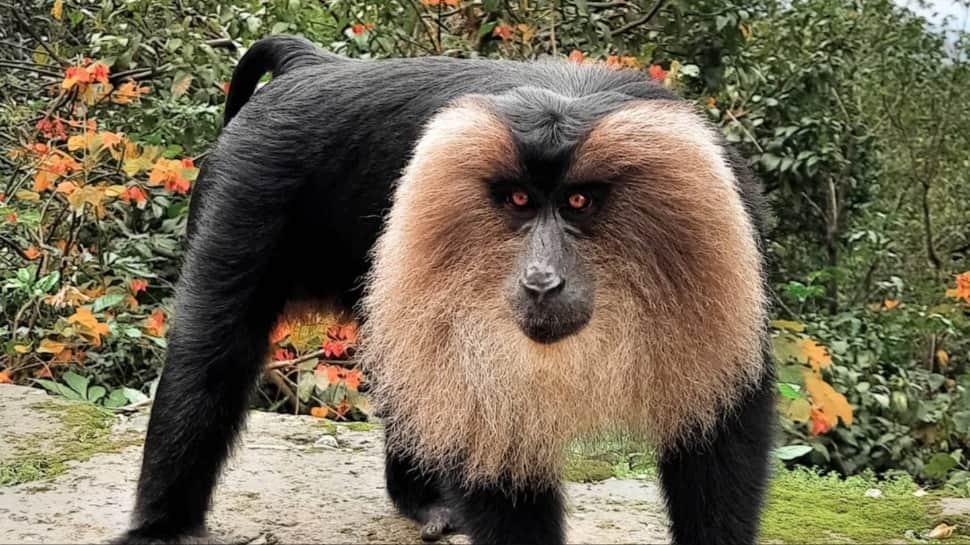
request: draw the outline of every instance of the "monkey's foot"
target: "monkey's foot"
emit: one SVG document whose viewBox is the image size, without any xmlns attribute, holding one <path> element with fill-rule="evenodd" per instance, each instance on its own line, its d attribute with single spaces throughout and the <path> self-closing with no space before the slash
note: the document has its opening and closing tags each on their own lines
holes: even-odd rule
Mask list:
<svg viewBox="0 0 970 545">
<path fill-rule="evenodd" d="M 146 534 L 137 530 L 129 530 L 124 534 L 116 538 L 109 542 L 110 545 L 155 545 L 170 544 L 187 545 L 218 544 L 219 541 L 204 533 L 189 534 L 175 537 L 160 537 Z"/>
<path fill-rule="evenodd" d="M 434 506 L 427 509 L 427 516 L 420 532 L 421 537 L 423 541 L 430 542 L 438 541 L 445 534 L 456 530 L 457 526 L 454 512 L 450 508 L 442 506 Z"/>
</svg>

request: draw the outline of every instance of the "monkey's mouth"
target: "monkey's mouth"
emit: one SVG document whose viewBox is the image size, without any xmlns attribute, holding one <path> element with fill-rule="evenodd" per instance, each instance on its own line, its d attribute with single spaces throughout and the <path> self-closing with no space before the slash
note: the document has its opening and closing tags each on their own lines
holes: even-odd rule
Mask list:
<svg viewBox="0 0 970 545">
<path fill-rule="evenodd" d="M 522 332 L 531 340 L 537 343 L 544 344 L 551 344 L 559 341 L 582 330 L 586 326 L 589 321 L 589 317 L 582 317 L 578 319 L 564 320 L 553 317 L 549 318 L 529 317 L 523 317 L 518 324 Z"/>
</svg>

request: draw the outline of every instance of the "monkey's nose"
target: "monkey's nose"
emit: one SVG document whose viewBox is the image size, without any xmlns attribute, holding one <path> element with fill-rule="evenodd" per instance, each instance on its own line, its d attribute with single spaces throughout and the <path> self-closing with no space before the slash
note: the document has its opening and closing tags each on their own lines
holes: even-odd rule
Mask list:
<svg viewBox="0 0 970 545">
<path fill-rule="evenodd" d="M 545 296 L 561 291 L 564 285 L 564 280 L 554 268 L 548 265 L 542 265 L 534 264 L 528 266 L 521 280 L 521 284 L 530 295 L 540 299 Z"/>
</svg>

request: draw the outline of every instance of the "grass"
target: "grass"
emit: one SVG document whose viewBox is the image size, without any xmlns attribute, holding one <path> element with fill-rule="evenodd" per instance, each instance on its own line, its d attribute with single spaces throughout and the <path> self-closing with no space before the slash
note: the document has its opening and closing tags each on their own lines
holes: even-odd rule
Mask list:
<svg viewBox="0 0 970 545">
<path fill-rule="evenodd" d="M 806 468 L 785 469 L 778 467 L 775 471 L 768 495 L 760 538 L 762 542 L 791 544 L 812 543 L 931 543 L 935 541 L 926 539 L 927 532 L 942 522 L 957 526 L 956 532 L 943 543 L 970 543 L 970 517 L 941 517 L 936 495 L 915 496 L 918 487 L 910 478 L 878 479 L 872 475 L 860 475 L 844 479 L 834 474 L 823 475 Z M 656 466 L 650 446 L 620 438 L 576 443 L 570 451 L 565 474 L 567 480 L 578 482 L 596 482 L 611 478 L 643 478 L 656 476 Z M 871 490 L 879 490 L 879 498 L 868 497 L 866 493 Z"/>
<path fill-rule="evenodd" d="M 21 444 L 16 457 L 0 462 L 0 486 L 8 486 L 53 478 L 65 472 L 69 461 L 84 461 L 99 453 L 116 452 L 126 447 L 140 443 L 140 438 L 134 437 L 115 438 L 111 436 L 111 428 L 116 418 L 112 414 L 93 405 L 83 404 L 66 405 L 48 402 L 32 405 L 34 409 L 54 415 L 62 425 L 59 436 L 55 437 L 38 434 L 33 434 L 18 438 Z"/>
<path fill-rule="evenodd" d="M 779 469 L 772 482 L 763 521 L 761 536 L 763 540 L 786 543 L 903 543 L 915 541 L 917 537 L 935 526 L 935 501 L 928 496 L 915 497 L 916 485 L 908 478 L 878 481 L 871 476 L 857 476 L 843 479 L 834 474 L 822 475 L 808 469 Z M 878 498 L 866 497 L 866 491 L 875 489 L 882 493 Z"/>
</svg>

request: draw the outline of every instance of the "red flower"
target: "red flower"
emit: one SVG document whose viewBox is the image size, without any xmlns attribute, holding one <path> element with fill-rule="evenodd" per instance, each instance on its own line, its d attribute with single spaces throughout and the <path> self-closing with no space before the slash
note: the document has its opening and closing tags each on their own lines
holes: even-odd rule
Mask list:
<svg viewBox="0 0 970 545">
<path fill-rule="evenodd" d="M 141 279 L 136 279 L 129 282 L 129 287 L 132 293 L 135 294 L 146 291 L 148 284 L 147 280 Z"/>
<path fill-rule="evenodd" d="M 326 342 L 322 347 L 324 354 L 327 358 L 343 358 L 347 353 L 345 344 L 343 342 L 330 340 Z"/>
<path fill-rule="evenodd" d="M 812 406 L 810 415 L 811 431 L 812 435 L 816 436 L 824 434 L 831 428 L 822 411 L 818 407 Z"/>
<path fill-rule="evenodd" d="M 101 62 L 95 64 L 88 69 L 93 79 L 94 80 L 104 84 L 106 84 L 109 82 L 108 78 L 109 70 L 108 66 Z"/>
<path fill-rule="evenodd" d="M 290 360 L 295 358 L 294 353 L 287 349 L 279 348 L 274 352 L 273 357 L 273 361 L 285 361 Z"/>
<path fill-rule="evenodd" d="M 668 72 L 659 65 L 650 65 L 648 71 L 649 76 L 652 80 L 661 82 L 665 80 Z"/>
<path fill-rule="evenodd" d="M 352 33 L 356 36 L 359 36 L 366 32 L 367 28 L 364 24 L 359 23 L 353 25 L 351 29 Z"/>
</svg>

